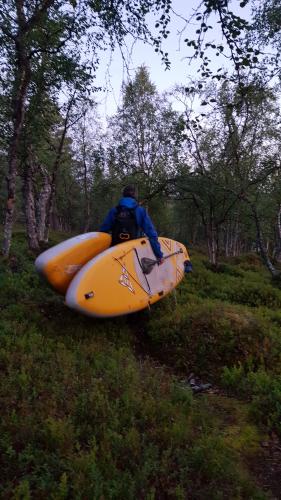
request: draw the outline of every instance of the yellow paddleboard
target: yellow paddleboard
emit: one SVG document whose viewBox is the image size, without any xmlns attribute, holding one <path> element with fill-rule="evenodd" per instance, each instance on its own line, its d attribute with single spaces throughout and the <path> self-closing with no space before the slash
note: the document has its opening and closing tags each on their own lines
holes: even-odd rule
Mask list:
<svg viewBox="0 0 281 500">
<path fill-rule="evenodd" d="M 66 305 L 90 316 L 109 317 L 131 313 L 145 308 L 162 298 L 178 285 L 184 276 L 184 261 L 189 258 L 186 248 L 180 243 L 170 239 L 161 237 L 159 240 L 163 254 L 167 256 L 177 251 L 176 255 L 166 258 L 162 265 L 155 264 L 147 275 L 143 271 L 143 259 L 155 259 L 151 246 L 147 238 L 142 238 L 117 245 L 106 250 L 90 261 L 78 272 L 69 286 L 66 296 Z"/>
<path fill-rule="evenodd" d="M 73 277 L 82 267 L 88 261 L 109 247 L 111 243 L 111 237 L 108 233 L 94 232 L 90 232 L 69 239 L 47 250 L 38 256 L 35 262 L 35 266 L 38 272 L 44 275 L 48 282 L 59 292 L 63 294 L 65 293 Z"/>
</svg>

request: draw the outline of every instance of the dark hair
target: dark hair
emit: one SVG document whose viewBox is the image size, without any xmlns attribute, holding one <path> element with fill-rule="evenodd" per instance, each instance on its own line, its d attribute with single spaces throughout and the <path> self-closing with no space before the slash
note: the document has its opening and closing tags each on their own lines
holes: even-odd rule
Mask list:
<svg viewBox="0 0 281 500">
<path fill-rule="evenodd" d="M 130 197 L 135 198 L 136 196 L 136 190 L 134 186 L 133 185 L 130 185 L 126 186 L 123 190 L 123 196 L 126 197 Z"/>
</svg>

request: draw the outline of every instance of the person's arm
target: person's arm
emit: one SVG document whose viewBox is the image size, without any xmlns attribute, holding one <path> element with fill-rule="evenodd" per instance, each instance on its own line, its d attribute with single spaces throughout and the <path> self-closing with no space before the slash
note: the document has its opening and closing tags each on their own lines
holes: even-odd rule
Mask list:
<svg viewBox="0 0 281 500">
<path fill-rule="evenodd" d="M 109 233 L 112 229 L 113 223 L 114 222 L 116 209 L 114 208 L 112 208 L 108 213 L 105 219 L 99 229 L 100 233 L 101 232 Z"/>
<path fill-rule="evenodd" d="M 142 214 L 142 221 L 141 225 L 142 229 L 146 235 L 149 239 L 152 249 L 157 259 L 162 259 L 163 257 L 163 253 L 162 253 L 160 244 L 158 240 L 158 235 L 154 226 L 149 216 L 144 208 L 141 208 Z"/>
</svg>

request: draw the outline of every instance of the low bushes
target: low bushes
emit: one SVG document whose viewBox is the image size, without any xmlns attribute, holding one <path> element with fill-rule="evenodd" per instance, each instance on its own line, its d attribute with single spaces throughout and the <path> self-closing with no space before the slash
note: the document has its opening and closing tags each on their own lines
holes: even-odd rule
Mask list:
<svg viewBox="0 0 281 500">
<path fill-rule="evenodd" d="M 204 375 L 208 374 L 212 378 L 220 373 L 224 366 L 232 366 L 239 363 L 252 367 L 264 366 L 269 367 L 279 365 L 281 356 L 281 339 L 278 328 L 261 315 L 254 315 L 250 310 L 234 305 L 203 301 L 198 303 L 194 302 L 184 306 L 179 306 L 174 313 L 169 310 L 165 315 L 162 311 L 159 315 L 152 317 L 148 323 L 147 332 L 152 342 L 156 345 L 162 360 L 180 369 L 195 371 Z"/>
<path fill-rule="evenodd" d="M 230 391 L 239 393 L 239 380 L 244 380 L 243 397 L 252 399 L 260 421 L 276 426 L 278 415 L 278 384 L 272 385 L 273 377 L 268 375 L 268 370 L 279 367 L 280 343 L 279 339 L 280 321 L 278 310 L 268 309 L 259 310 L 230 304 L 228 300 L 235 284 L 245 279 L 245 271 L 234 272 L 228 267 L 216 274 L 205 267 L 201 258 L 194 259 L 194 273 L 181 286 L 176 296 L 171 295 L 152 308 L 150 314 L 144 312 L 135 317 L 101 320 L 84 317 L 65 308 L 61 297 L 54 294 L 35 274 L 32 256 L 26 253 L 21 234 L 9 261 L 0 260 L 3 279 L 0 284 L 0 399 L 1 409 L 0 436 L 1 498 L 52 498 L 56 500 L 70 498 L 143 499 L 175 498 L 180 499 L 265 498 L 247 471 L 246 459 L 256 453 L 260 436 L 259 430 L 250 419 L 247 406 L 234 399 L 212 395 L 194 399 L 187 384 L 174 375 L 177 369 L 180 374 L 192 371 L 220 381 Z M 134 333 L 144 337 L 142 355 L 138 358 L 133 350 L 136 338 Z M 148 350 L 171 366 L 172 370 L 161 367 L 145 355 Z M 250 391 L 250 376 L 255 377 L 255 391 Z M 202 283 L 209 286 L 208 294 Z M 265 413 L 271 418 L 266 422 Z"/>
<path fill-rule="evenodd" d="M 33 329 L 16 336 L 7 329 L 2 329 L 0 340 L 0 395 L 2 412 L 0 430 L 1 498 L 156 498 L 204 498 L 207 493 L 210 498 L 227 497 L 239 493 L 245 498 L 259 498 L 258 490 L 253 486 L 247 473 L 240 470 L 240 459 L 234 447 L 218 436 L 218 424 L 203 405 L 194 402 L 190 390 L 182 386 L 162 369 L 146 361 L 138 362 L 128 348 L 118 348 L 105 341 L 100 344 L 99 339 L 85 340 L 70 347 Z"/>
<path fill-rule="evenodd" d="M 264 368 L 260 368 L 255 372 L 251 370 L 246 371 L 243 366 L 239 365 L 231 368 L 224 368 L 221 380 L 224 387 L 232 394 L 251 399 L 251 411 L 256 420 L 264 424 L 269 428 L 274 430 L 281 436 L 281 375 L 277 375 L 272 373 L 266 372 Z"/>
<path fill-rule="evenodd" d="M 281 301 L 280 289 L 274 287 L 265 270 L 261 268 L 259 259 L 253 256 L 238 259 L 235 265 L 228 263 L 215 270 L 195 256 L 193 275 L 186 278 L 178 293 L 177 308 L 170 297 L 165 304 L 160 304 L 147 323 L 147 333 L 156 354 L 164 362 L 177 368 L 180 373 L 195 373 L 224 386 L 232 393 L 251 401 L 252 413 L 258 421 L 266 425 L 268 429 L 274 429 L 281 435 L 280 421 L 281 409 L 281 337 L 280 333 L 281 321 L 280 311 Z"/>
</svg>

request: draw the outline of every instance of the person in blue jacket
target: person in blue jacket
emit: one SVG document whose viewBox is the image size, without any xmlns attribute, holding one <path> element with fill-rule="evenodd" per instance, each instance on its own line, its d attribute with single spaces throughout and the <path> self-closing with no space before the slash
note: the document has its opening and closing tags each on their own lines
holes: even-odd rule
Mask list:
<svg viewBox="0 0 281 500">
<path fill-rule="evenodd" d="M 112 233 L 112 245 L 118 244 L 128 240 L 142 237 L 143 233 L 148 237 L 153 251 L 160 265 L 164 262 L 163 256 L 155 227 L 145 209 L 139 205 L 136 199 L 136 194 L 135 187 L 130 185 L 125 187 L 123 191 L 123 196 L 120 200 L 117 206 L 111 209 L 99 229 L 101 232 Z"/>
</svg>

